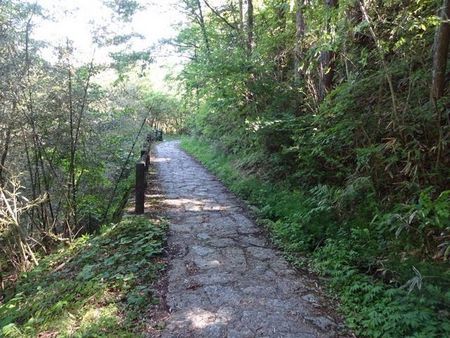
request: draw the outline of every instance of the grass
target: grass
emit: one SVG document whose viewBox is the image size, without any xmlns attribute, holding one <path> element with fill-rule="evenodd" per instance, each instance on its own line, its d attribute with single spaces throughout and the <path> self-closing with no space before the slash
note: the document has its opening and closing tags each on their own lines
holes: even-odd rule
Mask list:
<svg viewBox="0 0 450 338">
<path fill-rule="evenodd" d="M 336 215 L 333 203 L 328 201 L 333 194 L 326 186 L 319 186 L 309 191 L 296 190 L 282 183 L 271 183 L 260 179 L 254 175 L 239 171 L 235 163 L 239 164 L 244 159 L 225 155 L 209 144 L 200 140 L 185 137 L 181 144 L 184 149 L 195 157 L 214 173 L 235 193 L 252 205 L 258 216 L 260 222 L 266 225 L 274 241 L 286 254 L 293 263 L 309 267 L 327 278 L 328 290 L 340 299 L 340 311 L 345 315 L 347 324 L 357 335 L 372 337 L 450 337 L 449 308 L 450 304 L 449 279 L 449 269 L 447 264 L 435 265 L 425 262 L 413 262 L 421 269 L 429 268 L 428 275 L 435 275 L 432 280 L 426 280 L 424 275 L 416 274 L 411 280 L 398 275 L 398 271 L 407 270 L 411 267 L 411 263 L 395 257 L 395 252 L 384 252 L 389 261 L 378 262 L 380 253 L 380 243 L 389 243 L 389 238 L 385 237 L 389 232 L 371 225 L 367 217 L 369 213 L 364 202 L 348 217 L 345 224 Z M 372 273 L 374 267 L 384 266 L 390 264 L 394 267 Z M 363 201 L 371 202 L 362 190 Z"/>
<path fill-rule="evenodd" d="M 104 227 L 97 237 L 84 236 L 42 260 L 36 268 L 21 276 L 15 288 L 0 306 L 0 336 L 11 337 L 55 336 L 68 337 L 103 337 L 107 336 L 136 337 L 145 331 L 147 309 L 159 301 L 153 286 L 165 264 L 161 256 L 165 239 L 165 222 L 151 221 L 144 217 L 131 216 L 110 227 Z"/>
<path fill-rule="evenodd" d="M 167 134 L 163 134 L 163 140 L 166 141 L 170 141 L 177 140 L 181 138 L 181 136 L 177 134 L 169 134 L 165 133 Z"/>
</svg>

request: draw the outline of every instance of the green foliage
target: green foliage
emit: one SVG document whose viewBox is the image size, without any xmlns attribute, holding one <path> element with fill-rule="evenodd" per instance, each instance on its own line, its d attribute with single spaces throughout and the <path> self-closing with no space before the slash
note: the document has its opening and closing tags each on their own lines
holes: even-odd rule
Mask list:
<svg viewBox="0 0 450 338">
<path fill-rule="evenodd" d="M 104 224 L 117 218 L 130 187 L 130 172 L 140 151 L 140 144 L 149 128 L 145 128 L 134 149 L 133 142 L 144 119 L 153 116 L 152 123 L 166 128 L 172 123 L 182 125 L 180 109 L 169 116 L 169 111 L 178 104 L 173 97 L 159 93 L 142 84 L 149 82 L 144 67 L 153 60 L 148 50 L 137 51 L 130 47 L 130 40 L 139 36 L 129 31 L 129 25 L 123 22 L 131 20 L 134 13 L 142 7 L 135 0 L 106 0 L 102 2 L 117 15 L 111 15 L 103 28 L 96 26 L 93 38 L 104 54 L 104 48 L 113 44 L 111 64 L 96 64 L 97 58 L 93 55 L 92 61 L 85 63 L 70 39 L 63 43 L 52 41 L 35 41 L 33 28 L 44 23 L 51 16 L 38 5 L 16 0 L 5 0 L 0 7 L 0 24 L 2 31 L 0 38 L 0 63 L 2 68 L 0 107 L 0 187 L 6 187 L 5 183 L 20 175 L 21 193 L 28 202 L 27 211 L 20 220 L 17 231 L 0 234 L 1 278 L 8 283 L 15 280 L 14 275 L 29 268 L 37 263 L 31 256 L 52 252 L 59 238 L 71 240 L 85 233 L 94 233 Z M 22 256 L 19 243 L 28 247 L 29 254 Z M 36 207 L 31 209 L 32 201 L 40 201 Z M 120 79 L 114 81 L 114 74 Z M 113 33 L 120 29 L 120 34 Z"/>
<path fill-rule="evenodd" d="M 346 316 L 348 325 L 357 335 L 375 337 L 442 337 L 450 334 L 450 327 L 445 319 L 449 316 L 450 300 L 448 290 L 450 277 L 447 263 L 433 264 L 406 253 L 418 248 L 421 242 L 414 242 L 409 238 L 402 237 L 398 230 L 399 210 L 389 212 L 380 209 L 370 178 L 359 178 L 347 185 L 345 189 L 338 189 L 322 184 L 308 190 L 294 190 L 284 183 L 269 183 L 236 169 L 236 165 L 244 160 L 236 155 L 226 155 L 201 141 L 185 138 L 181 145 L 222 179 L 232 190 L 255 206 L 260 220 L 271 232 L 276 243 L 298 264 L 305 264 L 295 258 L 298 253 L 310 255 L 310 267 L 329 278 L 329 285 L 339 296 L 342 310 Z M 439 225 L 448 228 L 448 190 L 434 200 L 430 196 L 431 191 L 424 191 L 418 203 L 402 207 L 405 214 L 412 215 L 410 228 L 402 230 L 414 233 L 416 240 L 423 240 L 423 235 L 417 236 L 417 231 L 429 231 Z M 405 252 L 400 258 L 398 252 Z"/>
<path fill-rule="evenodd" d="M 179 77 L 185 93 L 184 99 L 193 112 L 189 125 L 194 140 L 185 140 L 183 145 L 223 179 L 231 189 L 257 207 L 264 224 L 269 227 L 276 242 L 294 258 L 300 253 L 311 254 L 314 268 L 329 277 L 331 284 L 339 295 L 350 326 L 359 334 L 376 337 L 437 337 L 450 335 L 446 319 L 450 305 L 446 291 L 450 285 L 449 267 L 450 245 L 449 189 L 448 90 L 434 106 L 430 101 L 430 90 L 434 34 L 440 22 L 436 15 L 442 0 L 369 2 L 348 0 L 338 1 L 336 7 L 325 1 L 296 2 L 269 0 L 254 5 L 254 47 L 248 50 L 245 32 L 236 31 L 214 13 L 206 15 L 204 27 L 195 20 L 179 33 L 178 40 L 183 52 L 192 55 Z M 247 22 L 241 22 L 239 11 L 226 1 L 219 11 L 232 25 L 248 27 Z M 325 75 L 332 73 L 332 88 L 324 88 Z M 209 39 L 209 47 L 204 40 L 205 31 Z M 214 144 L 213 152 L 205 144 Z M 327 65 L 326 57 L 333 59 Z"/>
<path fill-rule="evenodd" d="M 145 110 L 149 112 L 149 121 L 150 125 L 157 129 L 163 129 L 167 133 L 175 134 L 184 132 L 185 116 L 186 114 L 180 103 L 179 99 L 173 96 L 157 91 L 151 89 L 146 86 L 142 86 L 140 89 L 141 93 L 141 99 L 139 104 L 143 106 Z"/>
<path fill-rule="evenodd" d="M 141 7 L 138 1 L 132 0 L 103 0 L 104 4 L 114 11 L 114 13 L 122 20 L 126 22 L 130 22 L 133 16 Z"/>
<path fill-rule="evenodd" d="M 112 63 L 113 68 L 117 70 L 121 77 L 125 76 L 127 71 L 129 71 L 137 65 L 140 65 L 143 70 L 152 62 L 152 59 L 149 51 L 140 51 L 136 52 L 136 51 L 131 52 L 123 51 L 111 53 L 111 57 L 113 60 L 113 65 Z"/>
<path fill-rule="evenodd" d="M 407 291 L 403 288 L 389 287 L 361 273 L 355 269 L 356 264 L 361 258 L 359 257 L 366 242 L 355 245 L 352 241 L 329 239 L 323 248 L 316 250 L 313 256 L 314 267 L 320 272 L 330 276 L 331 285 L 339 293 L 342 307 L 348 318 L 347 323 L 356 334 L 373 337 L 442 337 L 450 334 L 450 327 L 447 320 L 450 300 L 445 290 L 449 287 L 444 283 L 441 287 L 427 283 L 423 289 Z M 361 241 L 362 237 L 355 233 L 352 237 L 353 241 Z"/>
<path fill-rule="evenodd" d="M 128 217 L 117 224 L 103 229 L 98 237 L 84 236 L 42 260 L 40 265 L 20 277 L 13 294 L 9 295 L 0 306 L 0 333 L 7 337 L 35 336 L 45 332 L 53 332 L 63 336 L 134 336 L 139 333 L 141 320 L 146 307 L 158 300 L 152 291 L 152 284 L 165 266 L 157 258 L 161 255 L 165 236 L 165 225 L 151 223 L 143 217 Z"/>
</svg>

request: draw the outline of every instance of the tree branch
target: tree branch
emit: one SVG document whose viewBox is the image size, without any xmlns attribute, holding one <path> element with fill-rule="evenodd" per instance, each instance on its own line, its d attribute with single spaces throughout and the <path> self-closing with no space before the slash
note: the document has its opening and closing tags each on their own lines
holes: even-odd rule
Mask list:
<svg viewBox="0 0 450 338">
<path fill-rule="evenodd" d="M 226 25 L 235 30 L 238 30 L 238 28 L 232 24 L 224 17 L 215 9 L 205 0 L 203 0 L 203 1 L 208 8 L 219 18 L 223 21 Z"/>
</svg>

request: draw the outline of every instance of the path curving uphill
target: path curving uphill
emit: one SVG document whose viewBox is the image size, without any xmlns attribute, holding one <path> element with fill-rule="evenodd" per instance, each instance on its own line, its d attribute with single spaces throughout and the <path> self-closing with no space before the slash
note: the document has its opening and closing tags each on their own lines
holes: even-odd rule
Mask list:
<svg viewBox="0 0 450 338">
<path fill-rule="evenodd" d="M 279 252 L 270 246 L 260 228 L 249 219 L 236 197 L 202 166 L 179 148 L 179 142 L 171 141 L 158 144 L 155 150 L 155 156 L 152 160 L 158 168 L 158 175 L 165 195 L 164 199 L 170 224 L 168 243 L 171 253 L 168 275 L 168 288 L 166 298 L 170 313 L 166 326 L 162 333 L 162 337 L 337 337 L 338 324 L 321 305 L 321 298 L 313 291 L 307 276 L 301 276 L 291 268 Z"/>
</svg>

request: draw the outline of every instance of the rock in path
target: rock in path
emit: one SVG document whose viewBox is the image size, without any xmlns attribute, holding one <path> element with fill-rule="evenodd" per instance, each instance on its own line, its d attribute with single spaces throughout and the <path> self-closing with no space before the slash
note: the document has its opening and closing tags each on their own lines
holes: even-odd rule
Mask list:
<svg viewBox="0 0 450 338">
<path fill-rule="evenodd" d="M 237 199 L 209 172 L 180 149 L 177 141 L 163 142 L 157 146 L 153 160 L 157 164 L 159 179 L 163 188 L 170 226 L 168 244 L 172 252 L 168 275 L 168 288 L 166 298 L 171 314 L 161 336 L 166 337 L 337 337 L 337 326 L 335 320 L 322 312 L 316 305 L 320 300 L 307 285 L 306 279 L 290 268 L 284 258 L 269 245 L 258 227 L 245 214 Z"/>
</svg>

